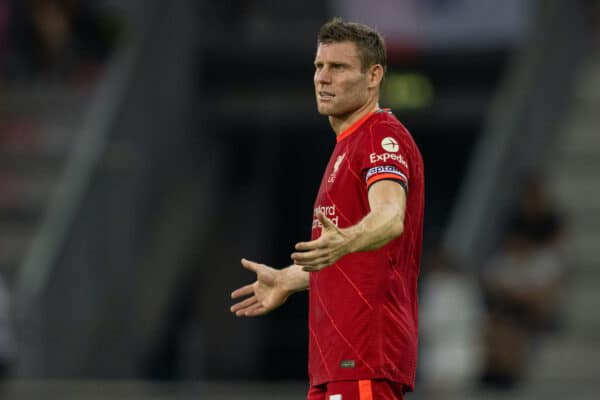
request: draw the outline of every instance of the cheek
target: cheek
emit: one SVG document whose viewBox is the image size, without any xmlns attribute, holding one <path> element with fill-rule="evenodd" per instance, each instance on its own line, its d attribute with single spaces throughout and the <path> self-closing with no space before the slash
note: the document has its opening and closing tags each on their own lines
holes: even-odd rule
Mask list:
<svg viewBox="0 0 600 400">
<path fill-rule="evenodd" d="M 362 101 L 367 94 L 367 86 L 361 81 L 355 81 L 349 82 L 345 85 L 345 91 L 349 98 L 348 100 L 354 102 L 358 102 Z"/>
</svg>

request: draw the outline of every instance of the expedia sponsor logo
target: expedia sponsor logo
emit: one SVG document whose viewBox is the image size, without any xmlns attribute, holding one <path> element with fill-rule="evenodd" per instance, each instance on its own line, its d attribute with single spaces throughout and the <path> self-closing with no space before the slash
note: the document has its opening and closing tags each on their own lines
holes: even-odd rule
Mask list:
<svg viewBox="0 0 600 400">
<path fill-rule="evenodd" d="M 385 151 L 394 153 L 398 151 L 399 147 L 398 143 L 394 138 L 390 137 L 387 137 L 382 140 L 381 145 L 382 147 Z"/>
<path fill-rule="evenodd" d="M 370 162 L 372 163 L 383 162 L 391 161 L 390 160 L 398 162 L 406 168 L 408 168 L 408 164 L 404 158 L 400 154 L 384 153 L 383 154 L 371 153 L 369 157 L 370 157 Z"/>
</svg>

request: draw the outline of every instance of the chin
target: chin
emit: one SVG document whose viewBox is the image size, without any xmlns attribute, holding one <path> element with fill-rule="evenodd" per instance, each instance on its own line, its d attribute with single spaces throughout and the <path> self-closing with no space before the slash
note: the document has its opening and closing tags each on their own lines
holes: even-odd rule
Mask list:
<svg viewBox="0 0 600 400">
<path fill-rule="evenodd" d="M 318 104 L 317 108 L 320 115 L 327 116 L 331 115 L 331 110 L 327 107 L 319 106 Z"/>
</svg>

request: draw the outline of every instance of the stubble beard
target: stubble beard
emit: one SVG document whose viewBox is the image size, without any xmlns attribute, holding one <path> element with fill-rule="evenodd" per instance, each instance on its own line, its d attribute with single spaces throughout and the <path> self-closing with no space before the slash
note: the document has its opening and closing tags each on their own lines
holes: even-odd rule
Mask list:
<svg viewBox="0 0 600 400">
<path fill-rule="evenodd" d="M 328 116 L 332 115 L 331 113 L 332 109 L 331 105 L 325 104 L 320 103 L 318 99 L 317 100 L 317 109 L 319 114 L 324 116 Z"/>
</svg>

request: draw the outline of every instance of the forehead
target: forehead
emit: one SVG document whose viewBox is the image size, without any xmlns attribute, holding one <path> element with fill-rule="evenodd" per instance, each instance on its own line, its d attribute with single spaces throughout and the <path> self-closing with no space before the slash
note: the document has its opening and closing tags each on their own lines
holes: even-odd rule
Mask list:
<svg viewBox="0 0 600 400">
<path fill-rule="evenodd" d="M 342 61 L 350 63 L 356 62 L 360 62 L 358 51 L 355 43 L 348 41 L 343 41 L 345 42 L 320 43 L 317 48 L 315 60 L 334 62 Z"/>
</svg>

